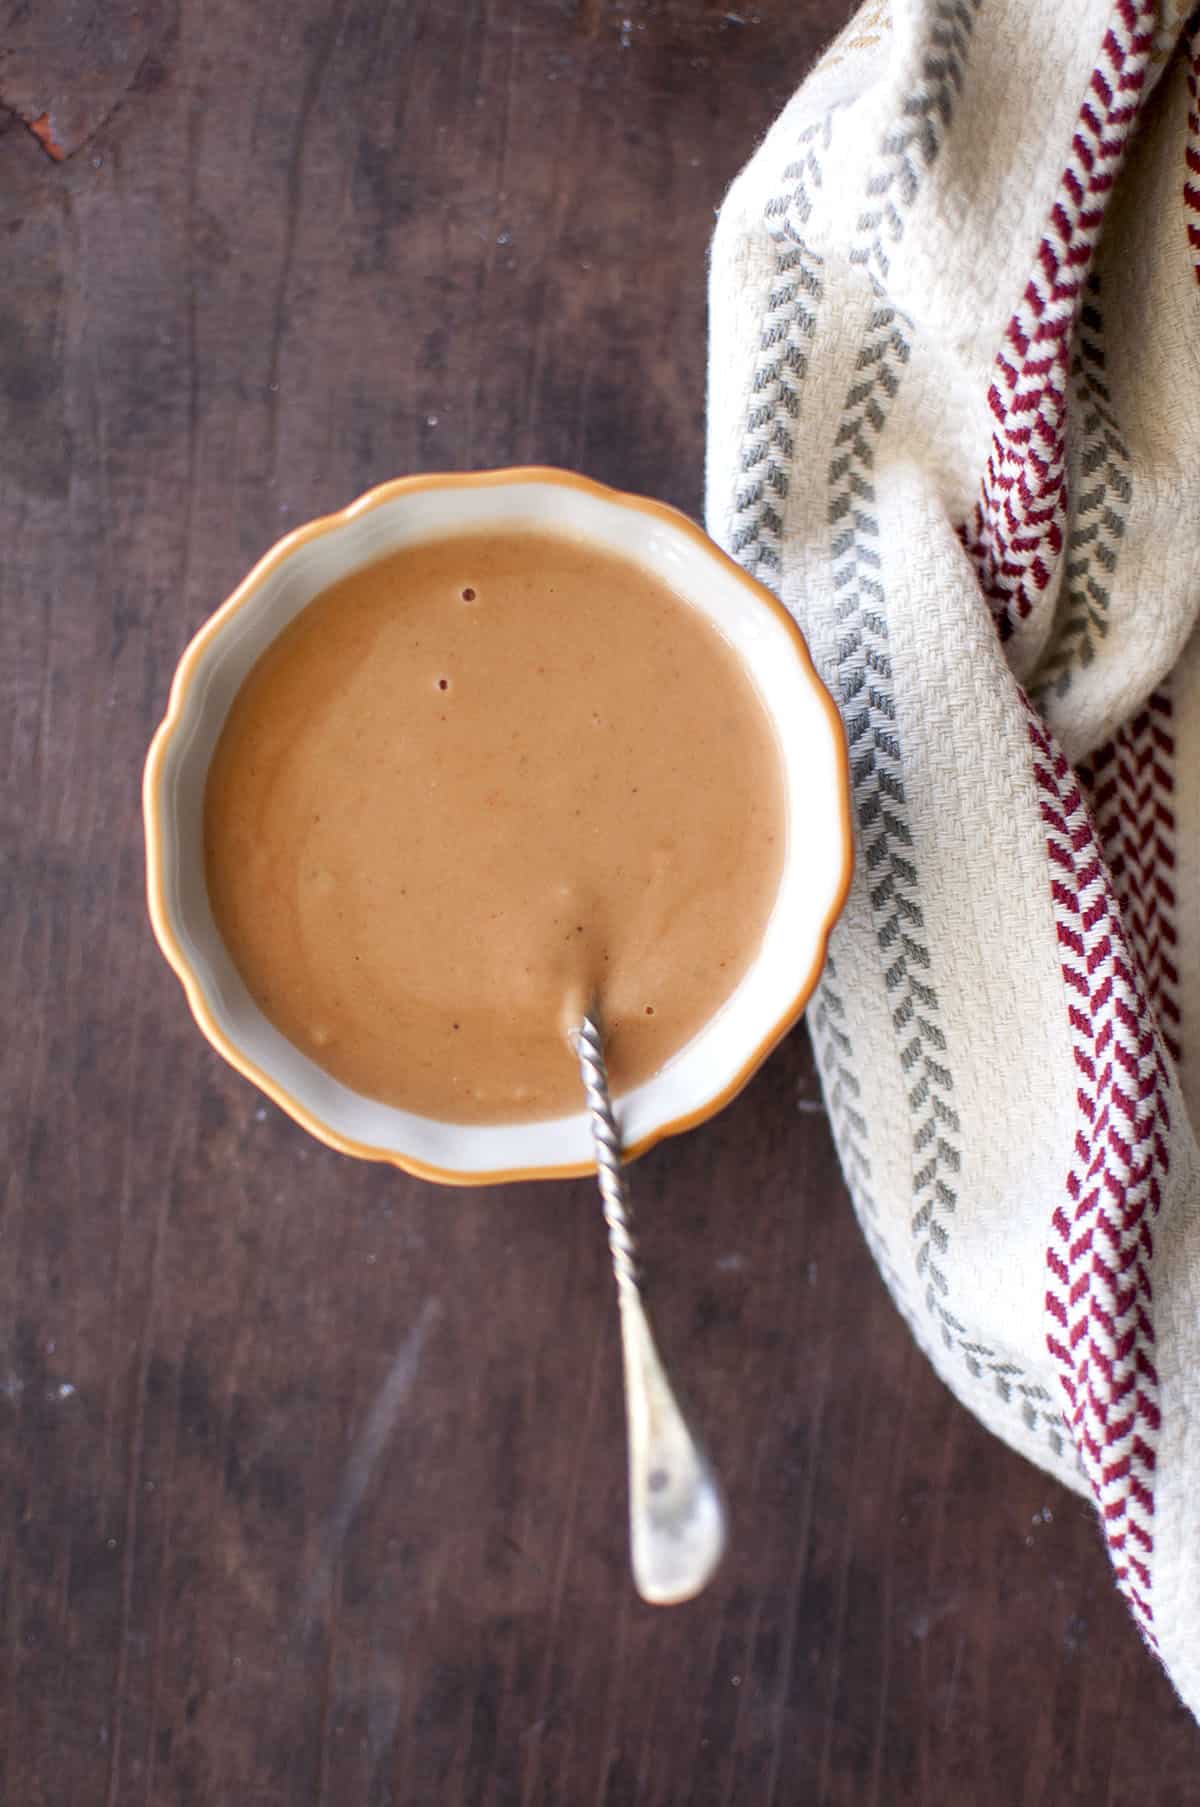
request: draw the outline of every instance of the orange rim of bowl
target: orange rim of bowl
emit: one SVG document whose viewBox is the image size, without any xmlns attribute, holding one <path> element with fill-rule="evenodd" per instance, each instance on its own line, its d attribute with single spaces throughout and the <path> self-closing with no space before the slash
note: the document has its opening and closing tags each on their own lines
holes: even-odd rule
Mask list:
<svg viewBox="0 0 1200 1807">
<path fill-rule="evenodd" d="M 554 467 L 524 466 L 469 473 L 430 473 L 394 479 L 369 490 L 340 511 L 316 519 L 290 532 L 269 550 L 191 640 L 176 668 L 164 717 L 152 740 L 144 770 L 143 801 L 149 914 L 158 945 L 183 987 L 194 1020 L 214 1050 L 319 1141 L 344 1154 L 396 1166 L 418 1178 L 454 1186 L 483 1186 L 528 1180 L 578 1178 L 594 1171 L 591 1160 L 557 1166 L 468 1171 L 441 1168 L 409 1154 L 359 1143 L 333 1130 L 245 1054 L 218 1024 L 170 920 L 163 876 L 161 794 L 166 755 L 180 723 L 191 686 L 206 652 L 235 616 L 252 603 L 266 578 L 303 546 L 397 496 L 438 489 L 485 488 L 540 483 L 576 489 L 661 520 L 693 537 L 708 555 L 726 567 L 786 628 L 829 720 L 838 756 L 839 807 L 842 831 L 842 873 L 820 932 L 815 958 L 798 991 L 725 1088 L 701 1105 L 658 1126 L 622 1152 L 632 1161 L 666 1138 L 685 1132 L 715 1116 L 731 1102 L 800 1019 L 825 963 L 829 936 L 845 904 L 853 873 L 853 843 L 848 762 L 842 720 L 814 665 L 806 641 L 792 616 L 770 590 L 746 573 L 691 518 L 671 506 Z"/>
</svg>

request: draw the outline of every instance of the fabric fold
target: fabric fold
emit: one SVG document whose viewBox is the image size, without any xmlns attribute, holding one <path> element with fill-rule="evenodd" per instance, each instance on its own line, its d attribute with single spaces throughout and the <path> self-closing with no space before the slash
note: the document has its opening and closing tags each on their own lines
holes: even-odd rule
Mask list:
<svg viewBox="0 0 1200 1807">
<path fill-rule="evenodd" d="M 899 0 L 864 7 L 800 88 L 721 208 L 712 252 L 707 513 L 711 533 L 780 595 L 800 623 L 846 724 L 856 811 L 856 881 L 808 1018 L 843 1167 L 859 1221 L 890 1290 L 941 1377 L 991 1430 L 1096 1504 L 1118 1584 L 1192 1710 L 1200 1711 L 1200 1573 L 1193 1555 L 1200 1476 L 1196 1373 L 1200 1370 L 1200 892 L 1200 757 L 1200 36 L 1177 5 L 1091 0 L 1056 9 L 1025 0 Z"/>
</svg>

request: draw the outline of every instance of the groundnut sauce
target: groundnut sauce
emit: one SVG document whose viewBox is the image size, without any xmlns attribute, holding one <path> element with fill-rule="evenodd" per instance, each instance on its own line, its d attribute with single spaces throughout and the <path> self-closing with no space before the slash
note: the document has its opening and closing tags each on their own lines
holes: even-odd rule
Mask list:
<svg viewBox="0 0 1200 1807">
<path fill-rule="evenodd" d="M 568 1113 L 580 1108 L 579 1076 L 566 1033 L 590 1002 L 600 1008 L 615 1091 L 646 1080 L 691 1039 L 733 992 L 758 948 L 781 877 L 785 831 L 782 767 L 769 718 L 738 656 L 701 614 L 643 568 L 583 541 L 531 530 L 473 534 L 397 552 L 335 584 L 308 605 L 254 666 L 233 704 L 210 767 L 205 808 L 207 880 L 215 921 L 252 996 L 281 1032 L 336 1078 L 370 1097 L 453 1122 L 514 1122 Z"/>
</svg>

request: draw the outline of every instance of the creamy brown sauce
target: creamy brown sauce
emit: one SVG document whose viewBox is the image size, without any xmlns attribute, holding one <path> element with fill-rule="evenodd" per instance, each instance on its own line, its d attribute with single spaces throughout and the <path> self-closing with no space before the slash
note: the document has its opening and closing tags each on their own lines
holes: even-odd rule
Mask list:
<svg viewBox="0 0 1200 1807">
<path fill-rule="evenodd" d="M 616 1091 L 652 1076 L 730 996 L 756 952 L 777 890 L 786 848 L 782 770 L 771 723 L 736 653 L 701 615 L 640 567 L 568 537 L 509 531 L 436 542 L 390 556 L 321 593 L 265 652 L 236 697 L 209 771 L 205 816 L 207 879 L 215 920 L 250 991 L 275 1026 L 326 1070 L 364 1095 L 457 1122 L 521 1121 L 573 1112 L 581 1105 L 578 1071 L 565 1034 L 591 998 L 599 1003 Z"/>
</svg>

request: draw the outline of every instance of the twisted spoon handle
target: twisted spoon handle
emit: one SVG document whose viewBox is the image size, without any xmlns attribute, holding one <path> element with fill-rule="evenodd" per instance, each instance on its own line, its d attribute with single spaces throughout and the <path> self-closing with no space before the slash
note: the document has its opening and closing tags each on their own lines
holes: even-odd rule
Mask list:
<svg viewBox="0 0 1200 1807">
<path fill-rule="evenodd" d="M 592 1129 L 600 1189 L 620 1307 L 628 1449 L 631 1557 L 635 1585 L 645 1601 L 667 1605 L 692 1598 L 708 1584 L 724 1551 L 727 1519 L 718 1483 L 706 1456 L 683 1416 L 654 1343 L 641 1296 L 618 1131 L 611 1101 L 601 1035 L 593 1019 L 586 1016 L 574 1036 Z"/>
</svg>

